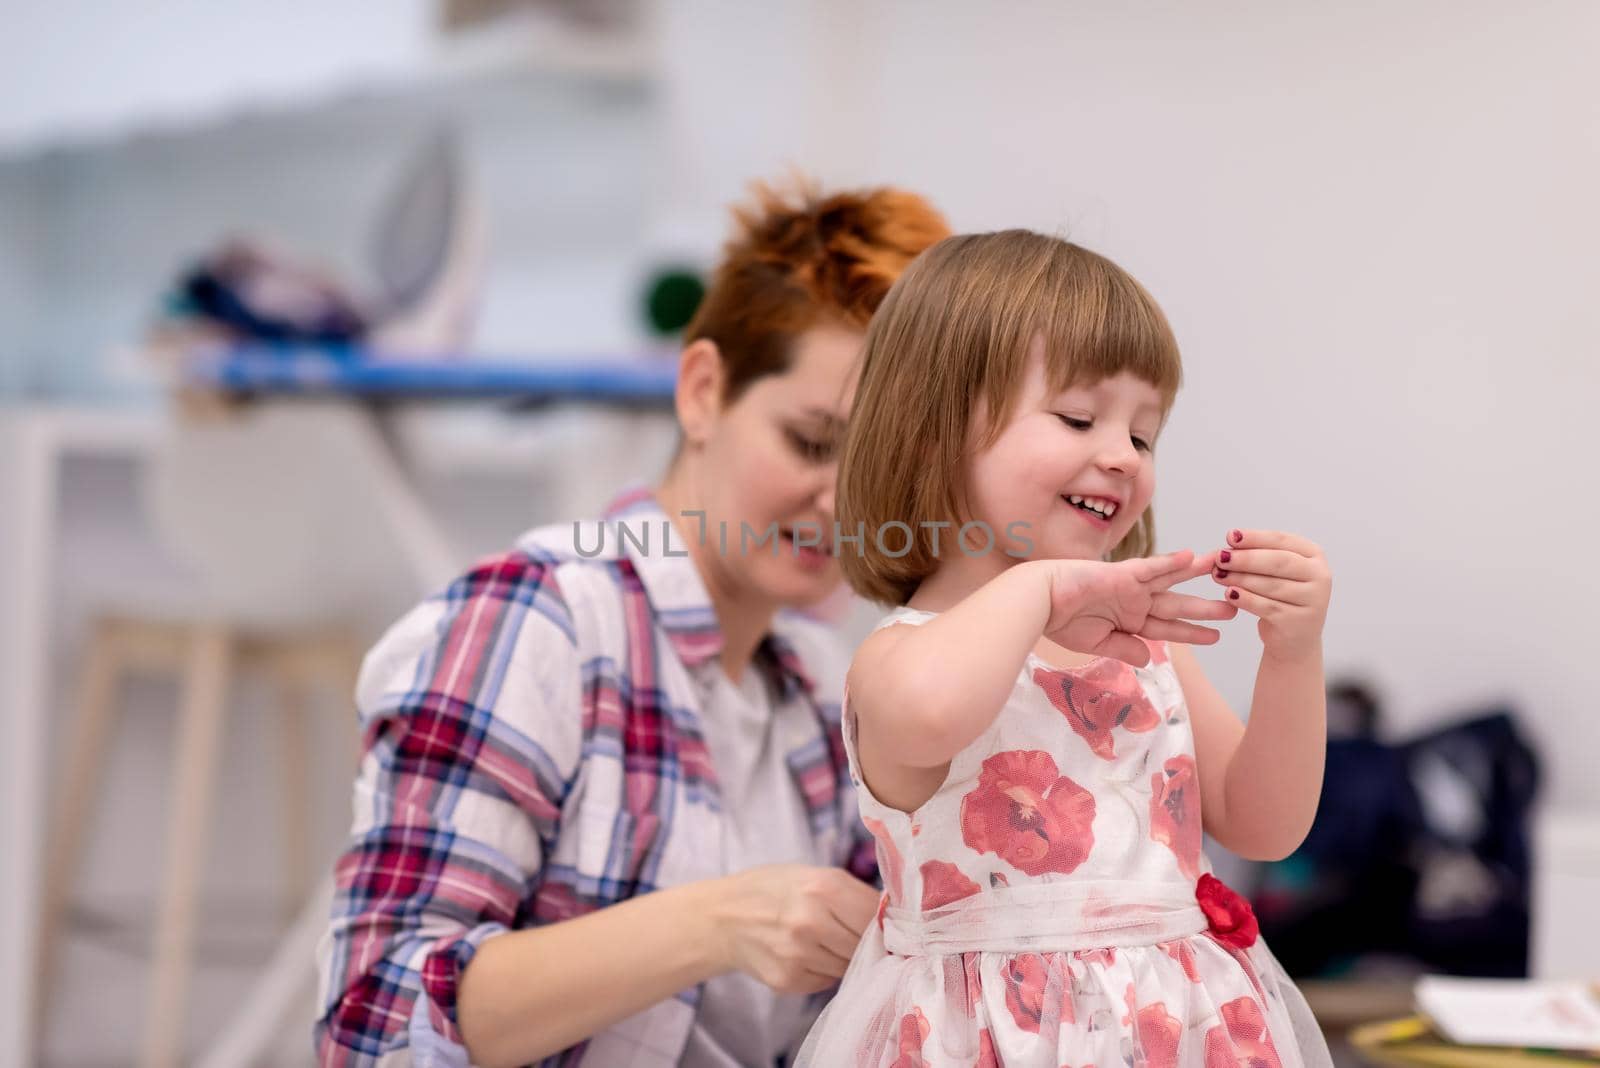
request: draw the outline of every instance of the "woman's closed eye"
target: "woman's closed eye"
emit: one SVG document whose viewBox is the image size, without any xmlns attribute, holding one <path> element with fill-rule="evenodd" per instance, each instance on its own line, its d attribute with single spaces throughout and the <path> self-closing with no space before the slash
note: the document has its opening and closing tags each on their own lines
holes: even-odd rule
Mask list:
<svg viewBox="0 0 1600 1068">
<path fill-rule="evenodd" d="M 1058 417 L 1069 427 L 1078 431 L 1087 431 L 1093 427 L 1092 421 L 1080 419 L 1058 413 Z M 1136 449 L 1149 453 L 1152 449 L 1152 445 L 1144 438 L 1138 435 L 1130 435 L 1130 438 Z"/>
<path fill-rule="evenodd" d="M 788 427 L 785 433 L 791 447 L 801 458 L 813 463 L 825 463 L 832 459 L 836 446 L 834 439 L 815 436 Z"/>
</svg>

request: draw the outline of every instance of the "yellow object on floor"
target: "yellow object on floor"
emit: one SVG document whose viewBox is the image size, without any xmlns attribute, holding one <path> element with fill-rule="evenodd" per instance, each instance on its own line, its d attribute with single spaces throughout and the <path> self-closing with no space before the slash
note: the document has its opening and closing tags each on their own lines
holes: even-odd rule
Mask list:
<svg viewBox="0 0 1600 1068">
<path fill-rule="evenodd" d="M 1458 1045 L 1440 1036 L 1425 1017 L 1413 1016 L 1358 1027 L 1349 1033 L 1348 1040 L 1365 1060 L 1374 1065 L 1393 1066 L 1429 1065 L 1444 1068 L 1577 1068 L 1600 1065 L 1600 1054 L 1565 1051 Z"/>
</svg>

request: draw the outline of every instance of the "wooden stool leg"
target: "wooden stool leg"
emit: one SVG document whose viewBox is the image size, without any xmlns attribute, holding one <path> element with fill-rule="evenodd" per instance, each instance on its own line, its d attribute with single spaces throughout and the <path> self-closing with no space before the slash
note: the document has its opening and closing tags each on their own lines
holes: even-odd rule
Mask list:
<svg viewBox="0 0 1600 1068">
<path fill-rule="evenodd" d="M 344 666 L 337 676 L 339 714 L 347 732 L 351 766 L 358 770 L 364 755 L 364 738 L 356 701 L 356 688 L 366 651 L 360 644 L 351 641 L 346 644 L 343 651 Z"/>
<path fill-rule="evenodd" d="M 278 684 L 281 701 L 281 721 L 278 725 L 282 777 L 281 788 L 281 840 L 283 845 L 284 907 L 286 920 L 291 921 L 297 916 L 313 887 L 311 851 L 311 826 L 312 818 L 308 762 L 311 754 L 310 725 L 310 694 L 304 682 L 285 671 L 279 671 Z"/>
<path fill-rule="evenodd" d="M 36 1034 L 42 1035 L 57 968 L 61 930 L 81 862 L 86 836 L 104 780 L 105 754 L 116 725 L 116 688 L 124 662 L 124 652 L 116 626 L 106 619 L 94 623 L 74 702 L 75 708 L 64 764 L 51 810 L 55 815 L 55 828 L 47 843 L 45 875 L 36 952 Z"/>
<path fill-rule="evenodd" d="M 141 1064 L 147 1068 L 172 1068 L 180 1061 L 199 886 L 212 811 L 234 644 L 227 629 L 210 624 L 194 627 L 185 669 L 176 772 L 170 806 L 166 869 L 156 939 L 152 983 Z"/>
</svg>

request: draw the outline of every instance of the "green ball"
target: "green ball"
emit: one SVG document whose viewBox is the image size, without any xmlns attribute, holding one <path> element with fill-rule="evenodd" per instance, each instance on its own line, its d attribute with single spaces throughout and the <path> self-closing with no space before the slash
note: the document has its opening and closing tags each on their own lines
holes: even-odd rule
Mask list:
<svg viewBox="0 0 1600 1068">
<path fill-rule="evenodd" d="M 669 336 L 681 332 L 691 321 L 705 294 L 705 286 L 698 273 L 687 267 L 662 268 L 654 273 L 647 288 L 645 306 L 646 319 L 651 329 L 658 335 Z"/>
</svg>

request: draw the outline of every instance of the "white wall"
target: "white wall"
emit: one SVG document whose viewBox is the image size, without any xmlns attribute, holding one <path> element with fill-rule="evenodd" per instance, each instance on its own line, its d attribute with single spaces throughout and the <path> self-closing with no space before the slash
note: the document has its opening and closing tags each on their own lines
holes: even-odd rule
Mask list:
<svg viewBox="0 0 1600 1068">
<path fill-rule="evenodd" d="M 1370 5 L 1013 3 L 986 5 L 940 0 L 848 4 L 829 1 L 767 21 L 728 1 L 673 6 L 676 124 L 701 130 L 690 174 L 732 176 L 804 161 L 833 181 L 897 181 L 931 194 L 962 230 L 1025 226 L 1064 233 L 1115 258 L 1146 283 L 1170 313 L 1185 349 L 1188 380 L 1161 448 L 1158 505 L 1165 547 L 1213 548 L 1232 525 L 1299 530 L 1324 545 L 1336 571 L 1336 594 L 1327 634 L 1330 669 L 1368 672 L 1381 686 L 1400 734 L 1501 696 L 1515 702 L 1545 749 L 1555 800 L 1600 802 L 1600 783 L 1588 775 L 1600 748 L 1592 695 L 1600 691 L 1593 609 L 1600 586 L 1584 549 L 1599 521 L 1590 430 L 1600 385 L 1600 108 L 1600 7 L 1582 0 L 1510 6 L 1488 0 Z M 1203 659 L 1238 707 L 1248 706 L 1258 643 L 1242 621 Z M 704 213 L 729 193 L 726 182 L 695 183 Z"/>
<path fill-rule="evenodd" d="M 246 97 L 258 105 L 297 98 L 309 92 L 342 87 L 364 77 L 394 75 L 427 54 L 431 43 L 432 0 L 388 0 L 378 5 L 359 0 L 321 0 L 316 4 L 263 0 L 231 0 L 223 5 L 200 0 L 164 0 L 158 7 L 107 0 L 72 0 L 67 4 L 22 0 L 5 6 L 7 33 L 0 37 L 0 85 L 6 86 L 8 106 L 0 116 L 0 144 L 29 144 L 96 136 L 130 123 L 180 123 L 223 113 Z"/>
</svg>

